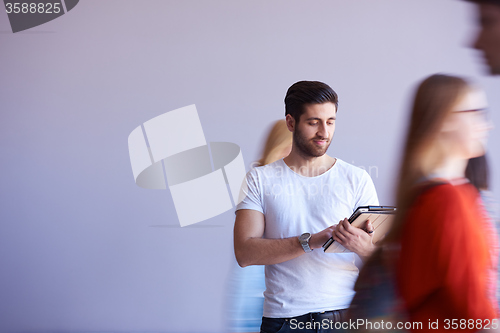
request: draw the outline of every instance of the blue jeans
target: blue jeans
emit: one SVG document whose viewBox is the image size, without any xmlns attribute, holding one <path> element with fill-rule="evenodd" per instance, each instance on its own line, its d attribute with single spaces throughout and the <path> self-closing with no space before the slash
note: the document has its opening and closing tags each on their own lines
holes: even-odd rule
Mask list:
<svg viewBox="0 0 500 333">
<path fill-rule="evenodd" d="M 290 318 L 270 318 L 264 317 L 262 318 L 261 333 L 325 333 L 338 331 L 340 327 L 340 324 L 335 325 L 335 323 L 341 323 L 347 320 L 347 309 L 329 311 L 318 313 L 312 313 Z"/>
</svg>

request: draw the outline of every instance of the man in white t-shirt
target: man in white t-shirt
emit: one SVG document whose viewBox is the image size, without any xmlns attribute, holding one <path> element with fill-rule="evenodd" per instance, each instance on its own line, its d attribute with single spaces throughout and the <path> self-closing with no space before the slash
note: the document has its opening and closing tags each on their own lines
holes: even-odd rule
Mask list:
<svg viewBox="0 0 500 333">
<path fill-rule="evenodd" d="M 325 154 L 331 142 L 335 129 L 338 101 L 337 94 L 326 84 L 314 81 L 300 81 L 290 87 L 285 98 L 286 119 L 288 128 L 293 134 L 293 146 L 290 154 L 283 159 L 265 166 L 254 168 L 247 174 L 245 191 L 246 197 L 237 205 L 234 232 L 235 255 L 240 266 L 257 265 L 266 265 L 266 286 L 263 318 L 261 332 L 329 332 L 335 329 L 335 323 L 345 320 L 345 311 L 354 295 L 353 286 L 358 275 L 355 256 L 366 257 L 373 251 L 372 235 L 373 229 L 369 222 L 363 230 L 351 226 L 346 218 L 350 216 L 358 206 L 378 205 L 378 199 L 372 180 L 366 171 Z M 344 253 L 324 253 L 321 246 L 332 236 L 349 251 Z"/>
</svg>

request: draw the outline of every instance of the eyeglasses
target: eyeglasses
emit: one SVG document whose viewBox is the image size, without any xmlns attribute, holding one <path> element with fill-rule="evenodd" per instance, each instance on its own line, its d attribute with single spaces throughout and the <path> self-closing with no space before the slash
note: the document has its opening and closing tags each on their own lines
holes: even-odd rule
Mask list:
<svg viewBox="0 0 500 333">
<path fill-rule="evenodd" d="M 491 121 L 490 114 L 487 109 L 472 109 L 470 110 L 452 111 L 454 113 L 472 113 L 477 116 L 480 117 L 481 117 L 481 119 L 487 122 L 489 122 Z"/>
</svg>

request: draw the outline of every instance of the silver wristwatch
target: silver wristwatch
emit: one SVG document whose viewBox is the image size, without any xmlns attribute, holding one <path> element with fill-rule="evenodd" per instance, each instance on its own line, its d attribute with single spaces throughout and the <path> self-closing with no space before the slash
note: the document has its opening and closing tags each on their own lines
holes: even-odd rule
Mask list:
<svg viewBox="0 0 500 333">
<path fill-rule="evenodd" d="M 309 233 L 303 233 L 303 234 L 298 237 L 300 238 L 298 238 L 301 245 L 305 252 L 308 253 L 312 251 L 311 247 L 310 249 L 309 241 L 311 237 L 311 234 Z"/>
</svg>

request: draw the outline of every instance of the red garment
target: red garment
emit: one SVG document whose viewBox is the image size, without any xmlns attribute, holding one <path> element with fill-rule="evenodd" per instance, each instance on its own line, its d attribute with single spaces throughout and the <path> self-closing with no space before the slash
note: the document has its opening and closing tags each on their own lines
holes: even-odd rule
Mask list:
<svg viewBox="0 0 500 333">
<path fill-rule="evenodd" d="M 454 318 L 459 326 L 462 320 L 479 319 L 478 324 L 466 327 L 473 331 L 479 330 L 479 322 L 484 326 L 489 322 L 491 327 L 491 320 L 497 317 L 496 308 L 491 301 L 491 288 L 489 276 L 494 265 L 491 259 L 490 249 L 494 248 L 486 235 L 484 216 L 478 203 L 478 192 L 471 184 L 456 185 L 442 184 L 433 187 L 423 192 L 409 211 L 401 239 L 401 250 L 397 275 L 398 289 L 406 305 L 412 322 L 422 322 L 424 331 L 428 330 L 429 321 L 434 322 L 438 320 L 438 329 L 431 332 L 448 332 Z"/>
<path fill-rule="evenodd" d="M 493 221 L 491 217 L 488 213 L 485 206 L 481 196 L 478 201 L 478 204 L 481 209 L 484 218 L 483 219 L 484 225 L 486 232 L 486 236 L 489 247 L 491 258 L 492 263 L 498 263 L 499 248 L 498 239 L 496 228 Z M 491 293 L 490 294 L 490 300 L 495 305 L 495 311 L 498 315 L 498 308 L 497 293 L 498 267 L 493 266 L 490 270 L 488 276 L 488 289 Z"/>
</svg>

